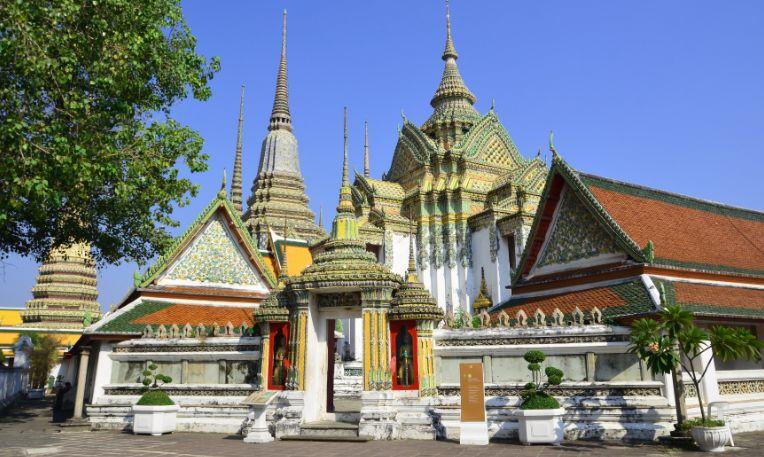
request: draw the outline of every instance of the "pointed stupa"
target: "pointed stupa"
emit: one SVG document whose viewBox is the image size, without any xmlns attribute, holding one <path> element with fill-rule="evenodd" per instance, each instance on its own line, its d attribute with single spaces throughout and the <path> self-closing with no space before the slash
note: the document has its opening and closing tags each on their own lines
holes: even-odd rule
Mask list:
<svg viewBox="0 0 764 457">
<path fill-rule="evenodd" d="M 368 123 L 366 120 L 364 123 L 364 177 L 368 178 L 370 175 L 369 150 L 368 137 Z"/>
<path fill-rule="evenodd" d="M 481 116 L 473 106 L 477 99 L 466 86 L 460 74 L 456 61 L 458 57 L 453 41 L 451 30 L 450 11 L 448 0 L 446 0 L 446 43 L 442 58 L 445 64 L 440 83 L 431 101 L 434 112 L 422 126 L 422 130 L 435 137 L 447 148 L 459 139 L 463 130 L 467 129 L 476 123 Z"/>
<path fill-rule="evenodd" d="M 492 305 L 492 301 L 490 295 L 488 291 L 483 268 L 481 268 L 481 281 L 478 294 L 473 302 L 472 309 L 473 307 L 473 314 L 477 314 L 484 309 L 489 309 Z"/>
<path fill-rule="evenodd" d="M 325 236 L 325 232 L 315 224 L 315 217 L 308 205 L 308 200 L 300 167 L 297 141 L 292 132 L 292 120 L 289 108 L 287 76 L 286 43 L 286 10 L 283 14 L 281 57 L 277 75 L 275 96 L 267 134 L 262 145 L 258 172 L 252 187 L 252 194 L 247 203 L 249 207 L 243 217 L 261 249 L 267 245 L 268 232 L 265 225 L 269 220 L 276 233 L 283 236 L 279 222 L 285 217 L 289 217 L 295 237 L 309 241 Z"/>
<path fill-rule="evenodd" d="M 97 277 L 96 267 L 90 254 L 90 247 L 86 244 L 74 244 L 67 247 L 61 247 L 53 249 L 41 266 L 36 284 L 32 289 L 33 298 L 26 303 L 25 310 L 21 312 L 23 327 L 81 329 L 100 319 L 101 314 L 98 302 Z"/>
<path fill-rule="evenodd" d="M 244 100 L 245 89 L 244 85 L 241 86 L 240 105 L 237 130 L 237 137 L 235 153 L 235 159 L 234 163 L 230 194 L 230 199 L 240 216 L 242 212 L 242 148 Z"/>
<path fill-rule="evenodd" d="M 289 278 L 289 284 L 294 288 L 348 287 L 349 286 L 372 285 L 395 288 L 400 284 L 400 277 L 383 264 L 378 263 L 376 255 L 366 250 L 366 243 L 358 236 L 358 224 L 351 201 L 351 190 L 348 174 L 348 146 L 347 107 L 344 107 L 343 118 L 343 159 L 342 176 L 337 209 L 332 225 L 330 236 L 323 245 L 323 249 L 314 257 L 313 262 L 299 275 Z"/>
</svg>

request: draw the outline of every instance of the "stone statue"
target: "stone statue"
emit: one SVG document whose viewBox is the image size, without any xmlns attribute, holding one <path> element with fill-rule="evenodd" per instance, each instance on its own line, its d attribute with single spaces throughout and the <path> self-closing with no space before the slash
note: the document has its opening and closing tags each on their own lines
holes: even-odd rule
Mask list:
<svg viewBox="0 0 764 457">
<path fill-rule="evenodd" d="M 273 371 L 271 379 L 272 386 L 280 386 L 284 385 L 286 378 L 285 361 L 286 357 L 286 353 L 283 334 L 280 331 L 275 335 L 274 342 Z"/>
<path fill-rule="evenodd" d="M 402 326 L 396 342 L 397 350 L 397 384 L 403 386 L 408 386 L 414 384 L 413 351 L 411 335 L 406 327 Z"/>
</svg>

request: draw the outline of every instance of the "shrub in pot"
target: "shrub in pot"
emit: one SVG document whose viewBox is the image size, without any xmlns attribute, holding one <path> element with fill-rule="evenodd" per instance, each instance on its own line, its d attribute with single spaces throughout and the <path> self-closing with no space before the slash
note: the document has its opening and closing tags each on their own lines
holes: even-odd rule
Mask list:
<svg viewBox="0 0 764 457">
<path fill-rule="evenodd" d="M 142 382 L 144 386 L 142 395 L 133 407 L 133 434 L 150 434 L 156 436 L 172 432 L 176 429 L 177 412 L 179 408 L 165 392 L 160 387 L 172 381 L 171 377 L 156 372 L 158 366 L 150 363 L 147 370 L 144 369 Z"/>
<path fill-rule="evenodd" d="M 678 428 L 682 430 L 690 430 L 693 438 L 698 446 L 704 451 L 717 452 L 723 451 L 731 436 L 731 432 L 724 422 L 706 417 L 706 410 L 701 383 L 716 356 L 723 361 L 741 359 L 761 361 L 761 351 L 764 345 L 752 332 L 745 328 L 735 328 L 720 326 L 714 326 L 707 330 L 695 326 L 692 313 L 671 301 L 665 292 L 661 290 L 662 302 L 667 303 L 657 320 L 651 319 L 639 319 L 632 324 L 632 329 L 630 350 L 644 360 L 653 373 L 665 374 L 677 370 L 688 375 L 696 391 L 701 418 L 679 422 Z M 705 362 L 700 357 L 705 353 L 710 353 Z"/>
<path fill-rule="evenodd" d="M 531 373 L 532 382 L 526 384 L 521 394 L 523 400 L 519 411 L 514 414 L 518 417 L 519 427 L 519 439 L 524 444 L 558 444 L 564 439 L 564 425 L 562 418 L 565 412 L 557 400 L 546 392 L 550 385 L 559 385 L 562 381 L 564 373 L 555 367 L 548 366 L 544 371 L 547 379 L 545 383 L 541 383 L 541 364 L 547 357 L 542 351 L 533 350 L 527 352 L 523 357 L 528 363 L 528 368 Z"/>
</svg>

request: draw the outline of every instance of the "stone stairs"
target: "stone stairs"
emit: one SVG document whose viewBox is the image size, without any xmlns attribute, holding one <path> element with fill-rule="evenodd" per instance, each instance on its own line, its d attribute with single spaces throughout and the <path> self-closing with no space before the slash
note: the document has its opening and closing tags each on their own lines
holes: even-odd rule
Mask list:
<svg viewBox="0 0 764 457">
<path fill-rule="evenodd" d="M 302 424 L 301 423 L 299 436 L 283 437 L 282 440 L 303 441 L 339 441 L 362 442 L 370 440 L 365 437 L 359 436 L 357 423 L 352 423 L 326 420 Z"/>
</svg>

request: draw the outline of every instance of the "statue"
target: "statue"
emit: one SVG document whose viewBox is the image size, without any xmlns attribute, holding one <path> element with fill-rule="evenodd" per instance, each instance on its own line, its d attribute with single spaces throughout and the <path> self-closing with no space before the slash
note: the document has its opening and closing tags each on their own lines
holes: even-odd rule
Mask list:
<svg viewBox="0 0 764 457">
<path fill-rule="evenodd" d="M 408 386 L 414 384 L 413 351 L 412 338 L 406 326 L 401 326 L 400 332 L 396 338 L 397 356 L 397 384 L 401 386 Z"/>
<path fill-rule="evenodd" d="M 285 365 L 286 357 L 286 353 L 284 341 L 284 335 L 280 329 L 274 338 L 274 346 L 273 365 L 271 379 L 271 384 L 274 386 L 283 386 L 286 379 L 286 370 Z"/>
<path fill-rule="evenodd" d="M 343 345 L 343 355 L 342 360 L 345 361 L 349 361 L 353 360 L 353 357 L 351 353 L 350 343 L 346 340 Z"/>
</svg>

